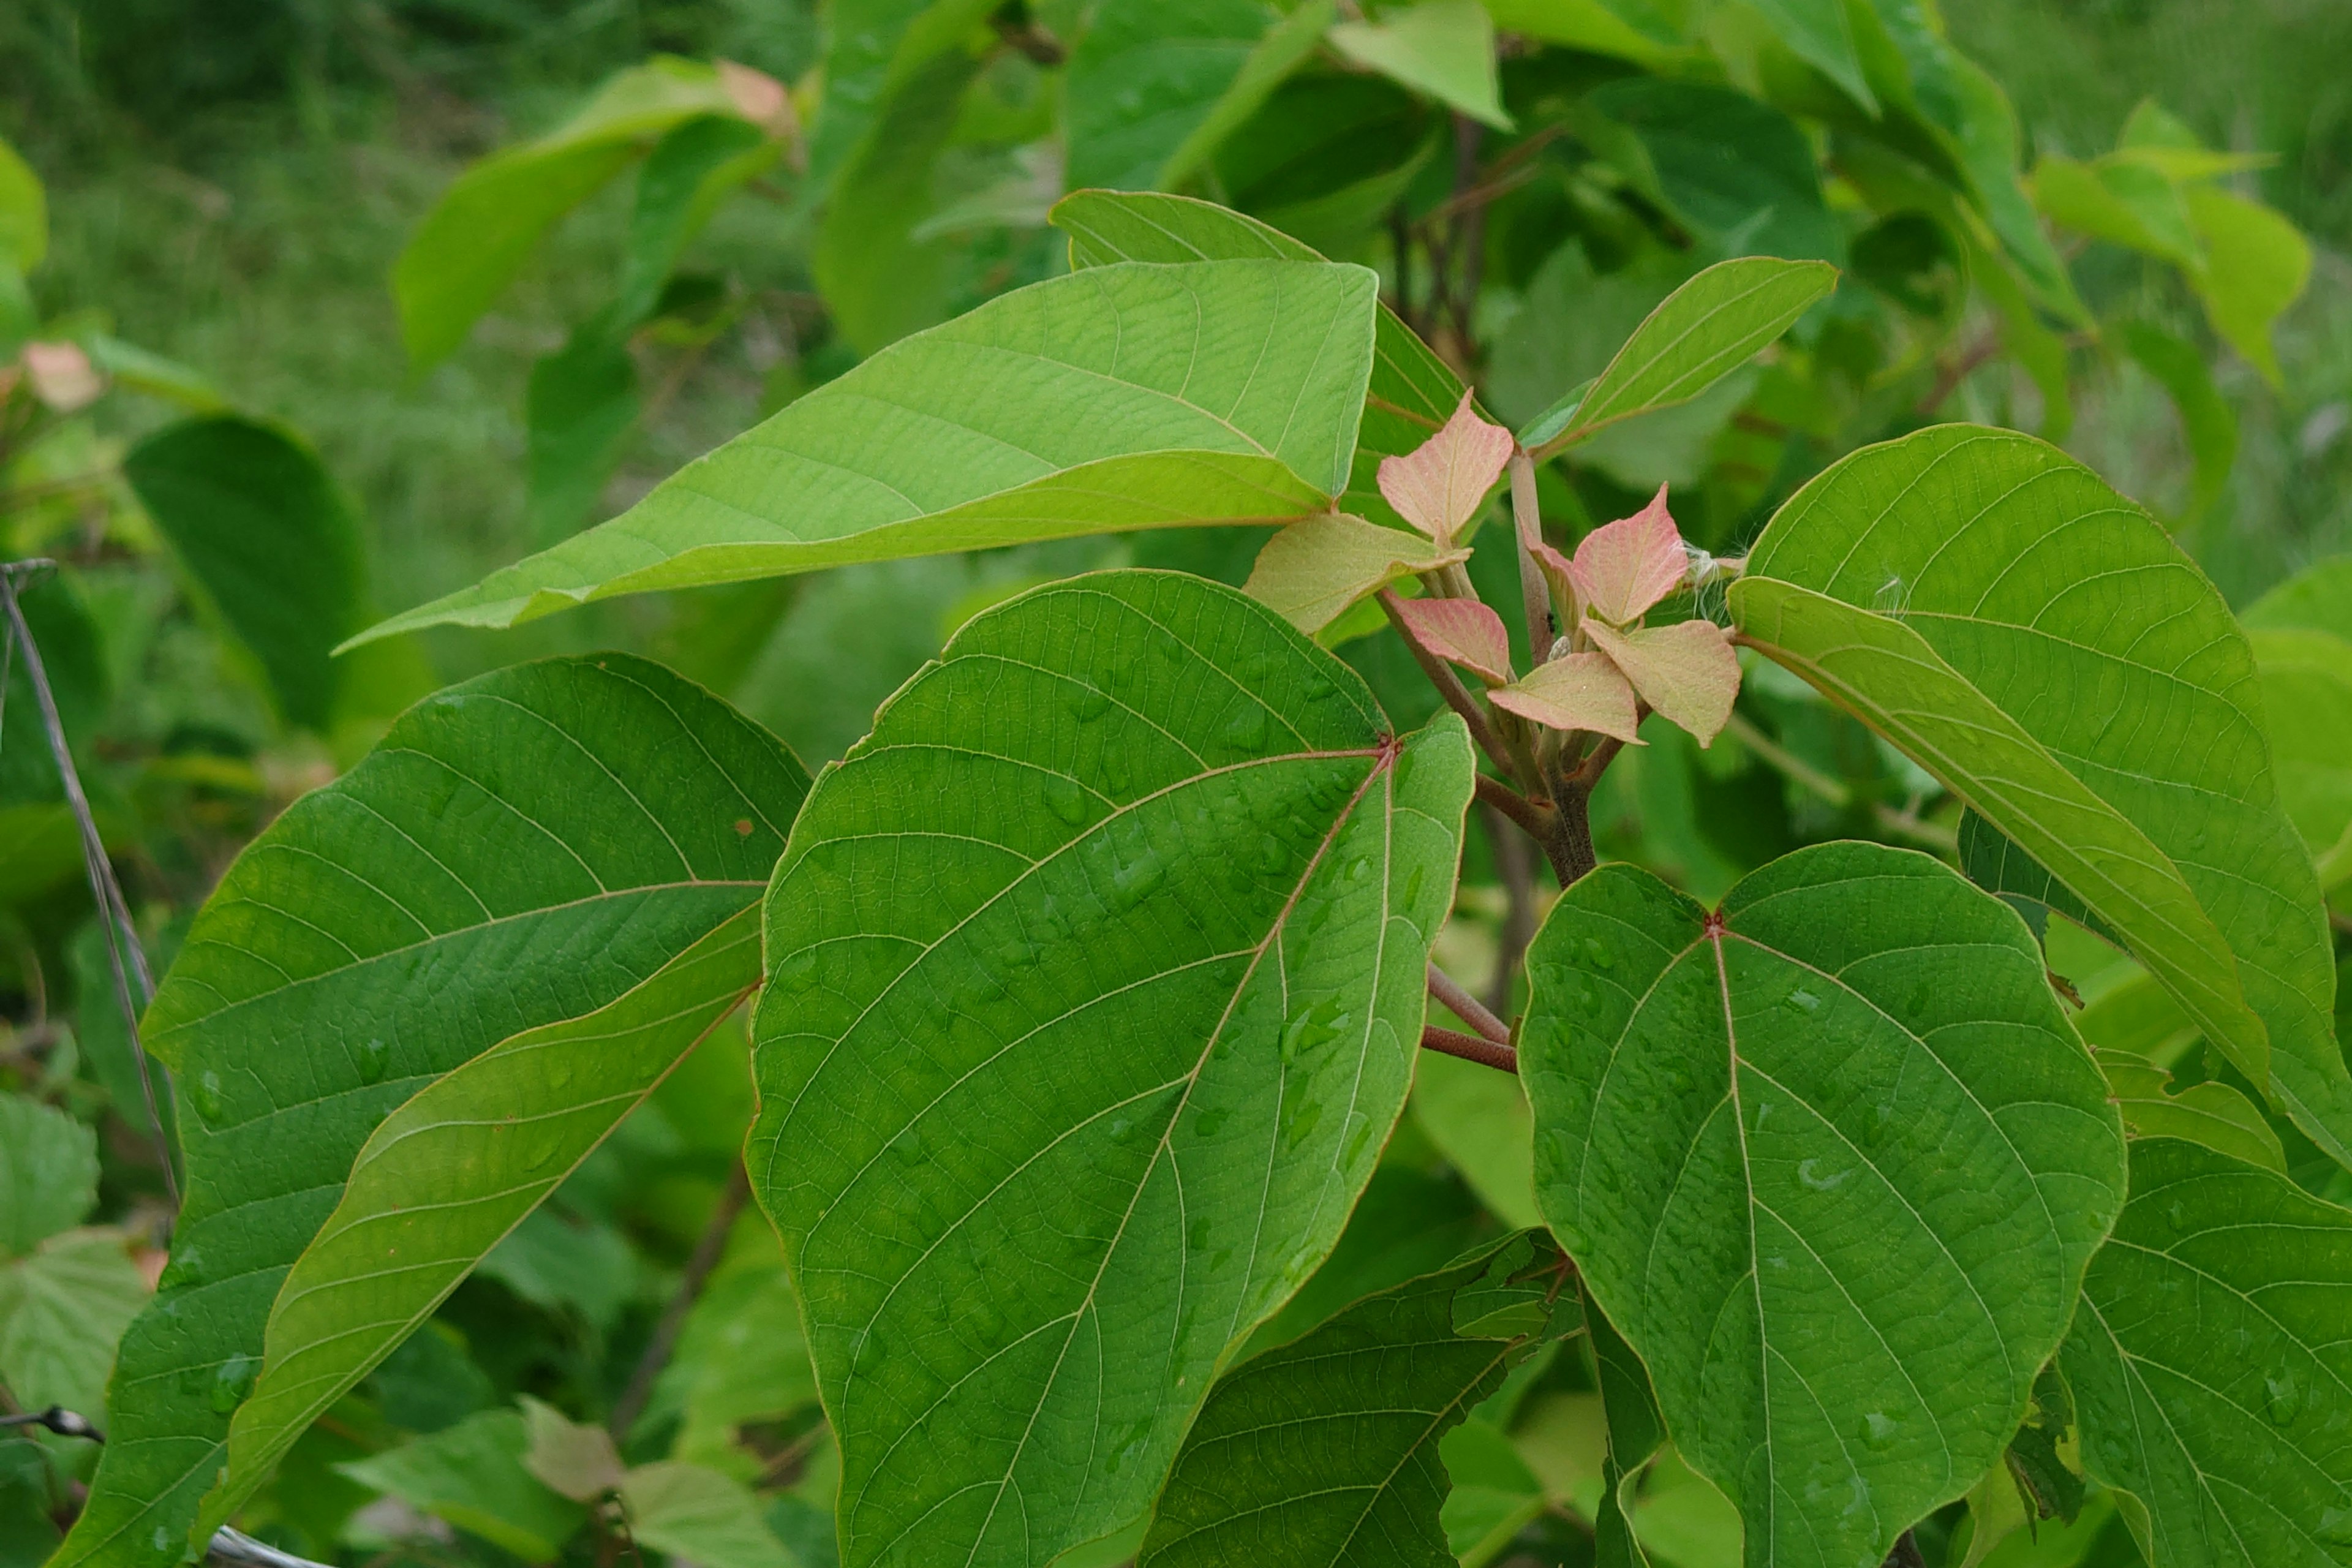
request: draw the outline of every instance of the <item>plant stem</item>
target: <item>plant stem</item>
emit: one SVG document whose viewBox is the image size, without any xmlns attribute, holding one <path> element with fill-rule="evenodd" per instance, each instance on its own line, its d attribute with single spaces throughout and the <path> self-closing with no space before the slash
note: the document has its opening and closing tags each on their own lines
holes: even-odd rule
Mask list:
<svg viewBox="0 0 2352 1568">
<path fill-rule="evenodd" d="M 1424 1027 L 1422 1042 L 1423 1047 L 1514 1074 L 1518 1071 L 1517 1051 L 1508 1046 L 1499 1046 L 1478 1037 L 1432 1026 Z"/>
<path fill-rule="evenodd" d="M 1534 546 L 1541 542 L 1541 526 L 1533 462 L 1524 450 L 1517 450 L 1509 461 L 1510 491 L 1524 608 L 1532 658 L 1538 666 L 1549 659 L 1554 640 L 1549 585 L 1534 555 Z"/>
<path fill-rule="evenodd" d="M 1554 819 L 1550 807 L 1521 795 L 1502 781 L 1483 773 L 1476 776 L 1476 798 L 1516 824 L 1539 843 L 1548 841 L 1554 832 Z"/>
<path fill-rule="evenodd" d="M 1427 966 L 1427 985 L 1430 994 L 1471 1026 L 1484 1038 L 1496 1045 L 1509 1046 L 1510 1035 L 1508 1026 L 1458 983 L 1433 963 Z"/>
<path fill-rule="evenodd" d="M 1568 776 L 1554 785 L 1553 797 L 1558 812 L 1558 848 L 1553 857 L 1557 868 L 1564 889 L 1591 870 L 1597 863 L 1589 821 L 1590 784 Z"/>
<path fill-rule="evenodd" d="M 748 1172 L 739 1158 L 705 1228 L 687 1263 L 678 1286 L 664 1311 L 613 1412 L 609 1426 L 616 1441 L 625 1443 L 629 1432 L 649 1400 L 655 1381 L 674 1351 L 688 1314 L 722 1255 L 729 1236 L 750 1196 Z"/>
</svg>

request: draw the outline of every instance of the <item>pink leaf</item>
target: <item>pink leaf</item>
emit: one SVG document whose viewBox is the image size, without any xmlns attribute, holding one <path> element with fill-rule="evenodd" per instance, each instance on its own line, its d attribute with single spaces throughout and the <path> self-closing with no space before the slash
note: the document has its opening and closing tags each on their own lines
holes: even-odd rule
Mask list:
<svg viewBox="0 0 2352 1568">
<path fill-rule="evenodd" d="M 1660 714 L 1696 735 L 1705 748 L 1727 723 L 1740 683 L 1738 658 L 1722 629 L 1707 620 L 1692 620 L 1623 633 L 1594 620 L 1583 627 L 1589 639 L 1620 668 L 1643 700 Z"/>
<path fill-rule="evenodd" d="M 1440 430 L 1410 455 L 1383 457 L 1378 469 L 1379 488 L 1391 505 L 1412 524 L 1444 543 L 1474 514 L 1508 460 L 1515 447 L 1509 431 L 1481 419 L 1473 408 L 1472 394 L 1465 391 L 1457 411 Z"/>
<path fill-rule="evenodd" d="M 1636 732 L 1638 719 L 1633 692 L 1623 675 L 1603 656 L 1593 653 L 1572 653 L 1550 660 L 1517 682 L 1489 693 L 1492 701 L 1512 712 L 1556 729 L 1598 731 L 1633 744 L 1642 744 Z"/>
<path fill-rule="evenodd" d="M 1683 580 L 1687 569 L 1687 555 L 1668 509 L 1666 487 L 1662 486 L 1653 501 L 1636 515 L 1600 526 L 1580 542 L 1570 567 L 1584 613 L 1621 625 L 1633 620 L 1670 593 Z"/>
<path fill-rule="evenodd" d="M 1503 685 L 1512 679 L 1507 628 L 1497 614 L 1484 603 L 1465 599 L 1420 599 L 1401 601 L 1398 608 L 1413 638 L 1441 658 L 1472 670 L 1490 685 Z"/>
<path fill-rule="evenodd" d="M 104 383 L 81 348 L 70 342 L 25 343 L 22 353 L 23 364 L 36 397 L 57 412 L 72 412 L 95 400 L 104 391 Z"/>
</svg>

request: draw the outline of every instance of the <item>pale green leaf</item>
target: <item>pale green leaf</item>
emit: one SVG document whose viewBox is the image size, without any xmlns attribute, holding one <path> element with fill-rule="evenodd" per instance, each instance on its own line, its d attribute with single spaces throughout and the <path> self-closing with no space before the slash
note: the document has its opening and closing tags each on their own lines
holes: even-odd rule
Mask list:
<svg viewBox="0 0 2352 1568">
<path fill-rule="evenodd" d="M 548 1563 L 587 1521 L 587 1510 L 541 1483 L 523 1465 L 530 1443 L 523 1416 L 512 1410 L 487 1411 L 401 1447 L 336 1467 L 345 1475 L 535 1564 Z"/>
<path fill-rule="evenodd" d="M 2119 334 L 2127 353 L 2171 395 L 2194 465 L 2189 504 L 2182 517 L 2185 523 L 2202 518 L 2221 494 L 2236 458 L 2240 439 L 2235 414 L 2216 386 L 2206 357 L 2193 343 L 2145 322 L 2124 322 Z"/>
<path fill-rule="evenodd" d="M 1950 151 L 1964 173 L 1977 209 L 2035 293 L 2048 307 L 2074 321 L 2088 318 L 2063 263 L 2042 227 L 2020 178 L 2020 130 L 2016 112 L 2000 84 L 1971 58 L 1948 48 L 1941 51 L 1952 85 L 1954 120 L 1945 130 Z"/>
<path fill-rule="evenodd" d="M 2352 555 L 2339 555 L 2317 562 L 2296 575 L 2273 587 L 2243 613 L 2242 621 L 2249 628 L 2305 628 L 2326 632 L 2352 643 Z"/>
<path fill-rule="evenodd" d="M 1940 1503 L 1962 1496 L 2001 1456 L 2040 1368 L 2064 1334 L 2083 1271 L 2123 1200 L 2123 1132 L 2096 1068 L 2059 1012 L 2036 946 L 2014 913 L 1923 854 L 1846 841 L 1797 851 L 1742 880 L 1715 915 L 1638 868 L 1606 865 L 1567 889 L 1529 951 L 1532 996 L 1519 1049 L 1537 1127 L 1537 1200 L 1596 1300 L 1647 1367 L 1679 1453 L 1739 1507 L 1749 1563 L 1839 1568 L 1882 1561 L 1902 1531 Z"/>
<path fill-rule="evenodd" d="M 29 1254 L 42 1240 L 79 1223 L 96 1203 L 99 1169 L 95 1132 L 63 1110 L 19 1094 L 0 1094 L 0 1259 Z"/>
<path fill-rule="evenodd" d="M 2323 630 L 2259 627 L 2250 633 L 2270 721 L 2270 735 L 2282 804 L 2315 859 L 2326 856 L 2352 832 L 2352 643 Z"/>
<path fill-rule="evenodd" d="M 1376 279 L 1356 267 L 1254 261 L 1097 268 L 1003 295 L 955 321 L 899 342 L 674 475 L 627 512 L 467 589 L 381 623 L 365 638 L 437 623 L 502 626 L 614 595 L 810 571 L 818 567 L 1118 531 L 1190 524 L 1285 521 L 1326 510 L 1346 479 L 1371 357 Z"/>
<path fill-rule="evenodd" d="M 1532 1194 L 1532 1120 L 1517 1077 L 1454 1057 L 1427 1052 L 1417 1066 L 1410 1104 L 1416 1122 L 1491 1212 L 1511 1226 L 1527 1226 L 1542 1223 Z"/>
<path fill-rule="evenodd" d="M 1400 741 L 1355 673 L 1240 593 L 1177 574 L 1119 571 L 1043 587 L 976 617 L 877 714 L 874 732 L 813 792 L 766 904 L 770 978 L 753 1029 L 762 1110 L 746 1157 L 756 1194 L 782 1235 L 842 1458 L 842 1561 L 1041 1564 L 1140 1515 L 1216 1373 L 1329 1252 L 1402 1105 L 1423 1025 L 1427 951 L 1448 906 L 1473 772 L 1465 731 L 1451 715 Z"/>
<path fill-rule="evenodd" d="M 1426 537 L 1344 515 L 1324 515 L 1292 523 L 1266 542 L 1257 557 L 1245 591 L 1304 632 L 1318 633 L 1358 602 L 1402 578 L 1467 561 L 1468 550 L 1441 550 Z"/>
<path fill-rule="evenodd" d="M 1221 141 L 1259 108 L 1278 83 L 1313 50 L 1335 12 L 1330 0 L 1281 7 L 1262 0 L 1109 0 L 1099 5 L 1071 54 L 1065 84 L 1069 183 L 1075 186 L 1147 190 L 1173 185 L 1195 171 Z"/>
<path fill-rule="evenodd" d="M 763 1521 L 757 1499 L 740 1482 L 713 1469 L 685 1462 L 665 1461 L 632 1468 L 621 1484 L 620 1494 L 634 1538 L 646 1547 L 703 1568 L 797 1568 L 797 1563 Z"/>
<path fill-rule="evenodd" d="M 1824 262 L 1745 258 L 1715 264 L 1690 279 L 1654 310 L 1570 411 L 1557 411 L 1520 433 L 1520 440 L 1545 457 L 1623 418 L 1690 401 L 1772 342 L 1809 308 L 1835 287 L 1837 270 Z"/>
<path fill-rule="evenodd" d="M 1584 1306 L 1606 1436 L 1601 1499 L 1593 1516 L 1596 1568 L 1648 1568 L 1648 1557 L 1635 1535 L 1633 1521 L 1633 1486 L 1665 1440 L 1666 1433 L 1646 1368 L 1587 1293 Z"/>
<path fill-rule="evenodd" d="M 1139 1568 L 1448 1568 L 1458 1560 L 1439 1517 L 1454 1482 L 1439 1445 L 1503 1380 L 1508 1369 L 1552 1334 L 1558 1313 L 1573 1324 L 1577 1297 L 1550 1238 L 1522 1232 L 1449 1268 L 1362 1300 L 1297 1342 L 1257 1356 L 1219 1381 L 1177 1457 L 1138 1561 Z"/>
<path fill-rule="evenodd" d="M 45 191 L 38 177 L 7 142 L 0 140 L 0 259 L 20 275 L 31 273 L 45 258 L 48 237 Z"/>
<path fill-rule="evenodd" d="M 464 171 L 420 223 L 395 264 L 393 281 L 412 364 L 425 369 L 458 347 L 476 319 L 499 296 L 550 225 L 601 186 L 667 131 L 696 115 L 740 113 L 715 68 L 664 56 L 610 78 L 575 117 L 541 138 L 494 154 Z"/>
<path fill-rule="evenodd" d="M 2252 1102 L 2227 1084 L 2210 1081 L 2179 1089 L 2171 1088 L 2171 1073 L 2142 1057 L 2120 1050 L 2098 1049 L 2095 1054 L 2129 1133 L 2136 1137 L 2168 1137 L 2197 1142 L 2242 1161 L 2285 1174 L 2284 1157 L 2279 1139 Z"/>
<path fill-rule="evenodd" d="M 600 1426 L 572 1422 L 553 1407 L 525 1395 L 520 1401 L 525 1422 L 527 1445 L 523 1458 L 524 1467 L 535 1477 L 561 1495 L 580 1502 L 593 1502 L 619 1488 L 625 1471 L 611 1435 Z"/>
<path fill-rule="evenodd" d="M 145 437 L 123 458 L 122 470 L 145 509 L 236 636 L 258 659 L 287 718 L 315 729 L 325 728 L 334 710 L 342 676 L 331 656 L 335 645 L 361 625 L 366 615 L 363 546 L 353 509 L 308 445 L 279 426 L 236 416 L 220 415 L 183 420 Z"/>
<path fill-rule="evenodd" d="M 1382 10 L 1377 21 L 1349 20 L 1330 27 L 1329 44 L 1343 56 L 1433 98 L 1460 113 L 1507 132 L 1514 123 L 1501 104 L 1494 24 L 1481 0 L 1424 0 L 1405 9 Z"/>
<path fill-rule="evenodd" d="M 218 1478 L 233 1414 L 261 1373 L 265 1327 L 281 1281 L 334 1209 L 353 1161 L 383 1119 L 437 1079 L 511 1037 L 605 1007 L 754 902 L 806 788 L 806 776 L 781 745 L 701 689 L 640 658 L 611 654 L 521 665 L 446 689 L 406 713 L 357 767 L 288 808 L 238 858 L 198 917 L 144 1021 L 148 1048 L 173 1068 L 188 1191 L 159 1299 L 126 1335 L 113 1385 L 114 1427 L 60 1566 L 98 1557 L 178 1557 L 201 1499 Z"/>
<path fill-rule="evenodd" d="M 654 312 L 663 286 L 689 243 L 701 232 L 725 196 L 774 164 L 782 147 L 758 126 L 732 115 L 705 114 L 682 121 L 656 142 L 639 170 L 615 313 L 624 324 L 635 324 Z"/>
<path fill-rule="evenodd" d="M 2072 458 L 2031 437 L 1948 426 L 1858 452 L 1805 487 L 1766 528 L 1729 599 L 1740 628 L 1867 720 L 2059 879 L 2179 995 L 2210 1039 L 2340 1162 L 2352 1163 L 2352 1084 L 2331 1029 L 2332 959 L 2312 863 L 2277 797 L 2253 657 L 2221 596 L 2157 522 Z"/>
<path fill-rule="evenodd" d="M 1486 0 L 1486 7 L 1498 27 L 1546 42 L 1625 58 L 1648 66 L 1666 58 L 1682 40 L 1672 25 L 1644 0 Z"/>
<path fill-rule="evenodd" d="M 2206 265 L 2191 275 L 2214 330 L 2277 386 L 2281 374 L 2272 339 L 2273 324 L 2300 295 L 2310 276 L 2314 258 L 2309 242 L 2288 218 L 2268 206 L 2208 184 L 2197 184 L 2185 191 L 2189 217 L 2205 247 Z"/>
<path fill-rule="evenodd" d="M 1072 267 L 1089 268 L 1121 260 L 1164 263 L 1265 258 L 1319 260 L 1318 254 L 1276 229 L 1213 204 L 1178 196 L 1079 191 L 1055 205 L 1051 221 L 1071 236 Z M 1381 458 L 1412 452 L 1456 412 L 1465 388 L 1456 374 L 1384 304 L 1376 313 L 1373 359 L 1340 510 L 1389 526 L 1405 525 L 1378 489 L 1377 470 Z"/>
<path fill-rule="evenodd" d="M 2352 1449 L 2343 1436 L 2352 1397 L 2352 1213 L 2314 1198 L 2282 1177 L 2187 1142 L 2147 1138 L 2131 1145 L 2131 1199 L 2111 1238 L 2094 1259 L 2061 1363 L 2075 1399 L 2084 1466 L 2095 1479 L 2133 1494 L 2144 1511 L 2155 1568 L 2334 1568 L 2352 1560 Z"/>
<path fill-rule="evenodd" d="M 757 911 L 746 906 L 604 1008 L 517 1034 L 429 1084 L 376 1127 L 352 1164 L 341 1200 L 284 1279 L 265 1329 L 262 1375 L 230 1427 L 228 1476 L 206 1502 L 205 1526 L 224 1522 L 317 1417 L 390 1353 L 662 1080 L 668 1071 L 759 984 L 760 962 Z"/>
<path fill-rule="evenodd" d="M 147 1283 L 126 1251 L 124 1236 L 113 1230 L 84 1229 L 51 1235 L 27 1256 L 0 1263 L 0 1379 L 19 1408 L 37 1410 L 57 1404 L 97 1422 L 101 1418 L 108 1373 L 122 1332 L 148 1299 Z"/>
<path fill-rule="evenodd" d="M 2030 189 L 2036 205 L 2056 224 L 2187 267 L 2201 265 L 2203 255 L 2179 186 L 2142 163 L 2105 159 L 2087 163 L 2051 153 L 2035 164 Z"/>
</svg>

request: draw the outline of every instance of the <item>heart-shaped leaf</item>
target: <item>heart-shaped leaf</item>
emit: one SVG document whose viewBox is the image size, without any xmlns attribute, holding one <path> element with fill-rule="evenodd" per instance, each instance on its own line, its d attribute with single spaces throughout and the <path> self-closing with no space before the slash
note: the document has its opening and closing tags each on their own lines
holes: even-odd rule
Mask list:
<svg viewBox="0 0 2352 1568">
<path fill-rule="evenodd" d="M 1598 1302 L 1647 1366 L 1679 1453 L 1733 1499 L 1746 1524 L 1748 1563 L 1841 1568 L 1883 1560 L 1903 1531 L 1998 1463 L 2041 1367 L 2064 1334 L 2084 1269 L 2123 1200 L 2123 1132 L 2097 1068 L 2061 1016 L 2032 937 L 2013 911 L 1925 855 L 1852 841 L 1801 849 L 1749 876 L 1711 913 L 1644 870 L 1606 865 L 1568 889 L 1534 942 L 1520 1060 L 1536 1117 L 1537 1199 Z"/>
<path fill-rule="evenodd" d="M 765 932 L 772 975 L 753 1030 L 762 1109 L 747 1156 L 756 1193 L 782 1234 L 842 1459 L 839 1521 L 844 1563 L 1041 1564 L 1142 1514 L 1217 1373 L 1329 1251 L 1402 1104 L 1423 1017 L 1427 949 L 1448 907 L 1473 770 L 1465 731 L 1450 715 L 1401 742 L 1354 673 L 1244 595 L 1181 574 L 1121 571 L 1045 586 L 977 617 L 877 715 L 875 731 L 814 792 L 772 886 Z"/>
</svg>

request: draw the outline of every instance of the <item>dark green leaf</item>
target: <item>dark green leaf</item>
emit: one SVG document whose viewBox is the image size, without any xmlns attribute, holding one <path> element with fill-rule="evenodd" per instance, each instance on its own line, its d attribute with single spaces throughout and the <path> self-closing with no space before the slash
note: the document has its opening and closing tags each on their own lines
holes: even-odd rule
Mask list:
<svg viewBox="0 0 2352 1568">
<path fill-rule="evenodd" d="M 2013 912 L 1923 854 L 1847 841 L 1797 851 L 1742 880 L 1714 915 L 1645 871 L 1611 864 L 1567 890 L 1534 942 L 1520 1058 L 1537 1121 L 1537 1199 L 1602 1309 L 1647 1367 L 1679 1453 L 1739 1506 L 1751 1562 L 1844 1568 L 1882 1560 L 1904 1530 L 1997 1464 L 2041 1366 L 2064 1334 L 2082 1273 L 2123 1199 L 2123 1132 L 2095 1065 L 2060 1014 L 2035 943 Z"/>
<path fill-rule="evenodd" d="M 625 441 L 635 426 L 639 410 L 635 363 L 610 312 L 602 312 L 576 329 L 562 351 L 541 359 L 531 367 L 525 405 L 528 447 L 528 521 L 530 537 L 544 546 L 568 537 L 587 521 L 621 457 Z"/>
<path fill-rule="evenodd" d="M 339 1468 L 346 1475 L 533 1563 L 549 1563 L 587 1520 L 587 1510 L 555 1492 L 530 1473 L 522 1462 L 529 1442 L 522 1415 L 513 1410 L 485 1411 L 443 1431 Z"/>
<path fill-rule="evenodd" d="M 449 689 L 408 712 L 358 767 L 290 807 L 240 856 L 198 918 L 145 1019 L 147 1046 L 173 1069 L 188 1190 L 160 1297 L 126 1336 L 113 1387 L 116 1425 L 61 1564 L 98 1558 L 177 1562 L 200 1500 L 218 1477 L 232 1415 L 261 1373 L 265 1325 L 280 1282 L 335 1206 L 354 1159 L 382 1120 L 436 1079 L 523 1031 L 588 1015 L 621 997 L 753 902 L 807 785 L 804 773 L 772 739 L 703 691 L 640 659 L 605 654 L 519 666 Z"/>
<path fill-rule="evenodd" d="M 1449 900 L 1473 770 L 1465 731 L 1451 717 L 1399 742 L 1354 674 L 1242 594 L 1177 574 L 1123 571 L 1043 587 L 975 618 L 877 715 L 875 731 L 812 794 L 766 905 L 770 980 L 754 1021 L 762 1110 L 747 1156 L 756 1192 L 784 1237 L 842 1457 L 843 1561 L 1038 1563 L 1139 1516 L 1217 1372 L 1329 1252 L 1402 1105 L 1423 1015 L 1426 952 Z"/>
<path fill-rule="evenodd" d="M 1826 207 L 1816 153 L 1796 121 L 1767 104 L 1730 89 L 1632 76 L 1599 88 L 1587 100 L 1592 110 L 1631 131 L 1643 155 L 1639 172 L 1649 192 L 1695 232 L 1739 254 L 1843 262 L 1843 232 Z"/>
<path fill-rule="evenodd" d="M 996 0 L 838 0 L 829 10 L 823 100 L 810 139 L 808 176 L 812 188 L 822 193 L 833 187 L 852 158 L 874 138 L 888 100 L 943 53 L 966 49 L 971 32 L 995 7 Z"/>
</svg>

